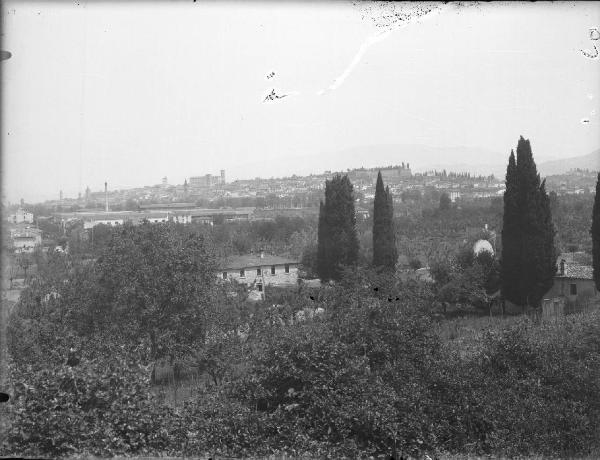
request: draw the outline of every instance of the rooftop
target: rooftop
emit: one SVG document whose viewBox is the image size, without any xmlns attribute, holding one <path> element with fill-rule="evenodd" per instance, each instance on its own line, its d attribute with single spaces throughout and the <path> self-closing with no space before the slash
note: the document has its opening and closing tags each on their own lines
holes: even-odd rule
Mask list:
<svg viewBox="0 0 600 460">
<path fill-rule="evenodd" d="M 249 254 L 247 255 L 235 256 L 225 259 L 221 264 L 221 269 L 238 269 L 266 266 L 292 264 L 298 264 L 298 261 L 293 259 L 272 255 L 266 254 L 262 257 L 258 254 Z"/>
</svg>

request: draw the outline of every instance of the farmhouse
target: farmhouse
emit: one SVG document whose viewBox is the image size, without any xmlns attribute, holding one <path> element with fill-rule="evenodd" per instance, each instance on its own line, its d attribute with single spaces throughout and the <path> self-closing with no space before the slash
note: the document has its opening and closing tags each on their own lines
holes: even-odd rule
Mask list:
<svg viewBox="0 0 600 460">
<path fill-rule="evenodd" d="M 298 268 L 299 262 L 293 259 L 281 257 L 273 255 L 268 255 L 261 251 L 260 254 L 252 254 L 232 257 L 224 260 L 218 274 L 218 279 L 227 280 L 233 280 L 246 285 L 252 289 L 262 293 L 264 286 L 272 285 L 275 286 L 292 286 L 297 284 L 298 276 Z"/>
<path fill-rule="evenodd" d="M 593 268 L 588 265 L 579 264 L 574 262 L 567 262 L 564 258 L 560 258 L 558 265 L 558 270 L 554 278 L 554 283 L 552 287 L 545 296 L 546 299 L 552 299 L 562 297 L 567 303 L 572 305 L 581 304 L 587 301 L 600 299 L 600 292 L 596 289 L 593 277 Z"/>
</svg>

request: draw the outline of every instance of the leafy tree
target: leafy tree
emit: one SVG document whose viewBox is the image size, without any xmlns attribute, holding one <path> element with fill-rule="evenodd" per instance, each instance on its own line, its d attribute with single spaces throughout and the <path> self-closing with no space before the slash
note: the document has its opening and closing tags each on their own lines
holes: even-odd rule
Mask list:
<svg viewBox="0 0 600 460">
<path fill-rule="evenodd" d="M 600 174 L 599 172 L 596 187 L 596 191 L 592 216 L 592 226 L 591 228 L 592 240 L 593 268 L 594 272 L 593 273 L 596 289 L 600 290 Z"/>
<path fill-rule="evenodd" d="M 554 246 L 554 228 L 550 207 L 550 200 L 545 189 L 545 181 L 541 182 L 533 157 L 529 140 L 522 137 L 518 141 L 516 160 L 513 151 L 510 155 L 506 178 L 506 189 L 504 197 L 504 220 L 502 234 L 502 291 L 505 298 L 518 305 L 523 306 L 529 305 L 538 307 L 542 297 L 552 285 L 556 269 L 556 252 Z"/>
<path fill-rule="evenodd" d="M 395 241 L 395 235 L 393 219 L 393 202 L 391 193 L 388 186 L 385 190 L 381 173 L 379 172 L 377 178 L 374 203 L 373 224 L 373 266 L 378 267 L 383 267 L 394 270 L 398 256 Z"/>
<path fill-rule="evenodd" d="M 477 254 L 474 259 L 474 265 L 478 265 L 481 269 L 483 274 L 483 286 L 487 294 L 490 295 L 494 294 L 500 287 L 500 266 L 498 261 L 492 253 L 484 250 Z"/>
<path fill-rule="evenodd" d="M 442 211 L 449 210 L 451 206 L 451 200 L 448 194 L 444 192 L 444 193 L 441 194 L 439 201 L 439 209 Z"/>
<path fill-rule="evenodd" d="M 211 298 L 215 288 L 215 258 L 211 248 L 203 236 L 191 234 L 182 234 L 175 231 L 176 223 L 152 224 L 145 222 L 138 226 L 127 224 L 113 234 L 110 244 L 97 263 L 100 293 L 98 307 L 101 319 L 120 326 L 120 333 L 131 338 L 139 337 L 149 340 L 151 359 L 155 360 L 167 356 L 173 361 L 176 356 L 187 353 L 204 343 L 208 319 L 210 318 Z"/>
<path fill-rule="evenodd" d="M 327 180 L 325 190 L 325 202 L 320 204 L 318 235 L 317 268 L 319 276 L 323 281 L 334 280 L 339 280 L 342 272 L 342 266 L 352 266 L 358 261 L 359 245 L 356 230 L 356 219 L 354 201 L 353 187 L 347 175 L 342 176 L 337 175 L 331 180 Z"/>
</svg>

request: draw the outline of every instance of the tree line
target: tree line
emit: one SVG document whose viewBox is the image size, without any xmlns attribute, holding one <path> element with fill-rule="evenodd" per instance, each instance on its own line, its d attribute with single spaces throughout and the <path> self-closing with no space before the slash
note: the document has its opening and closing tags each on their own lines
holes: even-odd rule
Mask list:
<svg viewBox="0 0 600 460">
<path fill-rule="evenodd" d="M 498 266 L 502 298 L 522 307 L 540 307 L 542 298 L 551 287 L 557 270 L 556 261 L 559 252 L 555 242 L 556 229 L 551 209 L 556 207 L 556 194 L 547 194 L 545 180 L 541 179 L 534 160 L 530 142 L 521 136 L 518 142 L 516 152 L 512 151 L 509 157 L 506 176 L 506 189 L 503 199 L 503 212 L 501 242 L 501 253 Z M 339 175 L 325 183 L 325 200 L 320 203 L 318 231 L 318 247 L 316 257 L 316 272 L 322 281 L 339 280 L 344 266 L 356 266 L 358 262 L 359 242 L 356 231 L 353 186 L 348 177 Z M 371 266 L 394 270 L 398 256 L 393 214 L 393 201 L 389 188 L 385 188 L 380 171 L 377 178 L 373 212 L 373 253 Z M 594 278 L 598 279 L 600 252 L 600 223 L 598 215 L 598 194 L 596 194 L 593 211 L 592 239 L 593 243 Z M 442 195 L 440 201 L 441 216 L 445 218 L 450 207 L 449 196 Z M 493 267 L 492 259 L 486 258 L 484 273 Z M 483 283 L 489 287 L 493 285 L 489 280 Z M 499 278 L 489 273 L 493 280 Z"/>
<path fill-rule="evenodd" d="M 359 242 L 356 226 L 355 198 L 352 184 L 347 176 L 336 175 L 332 180 L 327 180 L 325 186 L 325 201 L 320 202 L 318 229 L 318 244 L 316 262 L 318 276 L 323 281 L 340 280 L 344 267 L 351 267 L 357 265 L 359 254 Z M 392 195 L 388 187 L 385 189 L 380 171 L 377 178 L 373 212 L 373 251 L 372 266 L 384 270 L 395 270 L 397 258 L 393 213 L 394 212 Z"/>
</svg>

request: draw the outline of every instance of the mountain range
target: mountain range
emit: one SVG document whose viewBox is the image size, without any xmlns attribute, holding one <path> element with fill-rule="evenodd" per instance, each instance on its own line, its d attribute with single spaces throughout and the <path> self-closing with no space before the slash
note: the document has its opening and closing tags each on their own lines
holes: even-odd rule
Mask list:
<svg viewBox="0 0 600 460">
<path fill-rule="evenodd" d="M 538 164 L 538 172 L 543 176 L 554 175 L 567 172 L 572 169 L 586 169 L 600 171 L 600 149 L 598 149 L 586 155 L 580 156 L 557 160 L 549 161 Z"/>
</svg>

